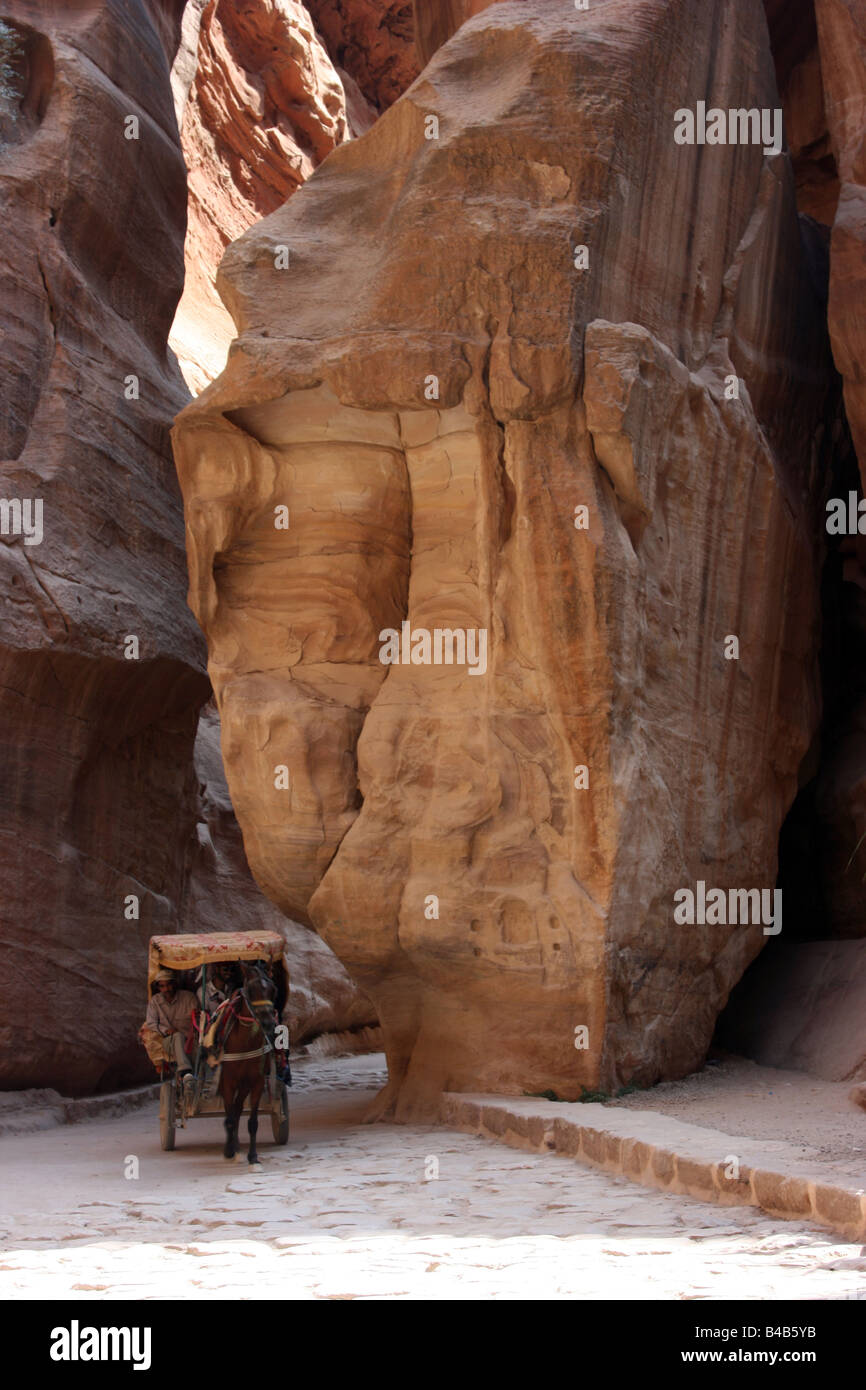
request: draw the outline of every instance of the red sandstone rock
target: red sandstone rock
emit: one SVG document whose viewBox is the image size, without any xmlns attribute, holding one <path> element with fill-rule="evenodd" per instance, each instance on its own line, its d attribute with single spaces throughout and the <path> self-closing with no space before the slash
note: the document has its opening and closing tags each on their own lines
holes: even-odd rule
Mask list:
<svg viewBox="0 0 866 1390">
<path fill-rule="evenodd" d="M 343 83 L 318 37 L 305 6 L 293 0 L 210 0 L 191 13 L 184 66 L 189 77 L 190 49 L 196 48 L 194 76 L 177 80 L 176 95 L 180 97 L 183 148 L 189 174 L 189 218 L 186 245 L 186 284 L 170 339 L 192 391 L 199 391 L 221 371 L 234 330 L 214 288 L 214 275 L 226 246 L 257 220 L 280 206 L 335 146 L 348 138 L 352 130 Z M 353 117 L 356 129 L 365 129 L 373 120 L 358 92 L 350 88 Z"/>
<path fill-rule="evenodd" d="M 441 46 L 470 18 L 488 8 L 490 4 L 503 2 L 500 0 L 414 0 L 415 43 L 420 63 L 423 67 Z"/>
<path fill-rule="evenodd" d="M 829 327 L 835 362 L 844 380 L 846 410 L 860 464 L 861 478 L 866 479 L 866 383 L 862 367 L 866 351 L 866 3 L 862 0 L 815 0 L 826 111 L 840 182 L 840 191 L 831 240 Z"/>
<path fill-rule="evenodd" d="M 190 859 L 185 900 L 183 930 L 191 932 L 227 931 L 238 927 L 276 931 L 284 936 L 290 975 L 290 991 L 285 1016 L 292 1048 L 319 1034 L 343 1033 L 377 1025 L 374 1007 L 359 991 L 339 961 L 315 932 L 286 918 L 260 891 L 252 879 L 245 857 L 241 832 L 234 814 L 222 765 L 219 722 L 213 702 L 209 702 L 200 715 L 195 747 L 195 770 L 199 785 L 200 807 L 195 846 Z"/>
<path fill-rule="evenodd" d="M 821 324 L 802 257 L 790 164 L 750 146 L 682 147 L 673 142 L 673 110 L 702 98 L 724 108 L 778 104 L 763 15 L 745 0 L 615 2 L 586 12 L 532 1 L 493 7 L 458 32 L 364 139 L 338 149 L 293 200 L 230 248 L 219 281 L 240 333 L 224 376 L 179 419 L 175 448 L 186 505 L 192 603 L 207 636 L 229 784 L 256 879 L 285 913 L 315 924 L 375 1002 L 386 1034 L 391 1082 L 380 1106 L 402 1117 L 432 1113 L 440 1090 L 580 1092 L 580 1087 L 681 1075 L 700 1063 L 727 993 L 766 940 L 761 926 L 682 926 L 673 919 L 674 893 L 701 880 L 720 889 L 774 885 L 777 838 L 817 716 L 814 673 L 817 613 L 808 498 L 810 445 L 825 393 Z M 381 663 L 382 631 L 412 627 L 486 630 L 487 670 Z M 290 270 L 274 269 L 274 246 L 290 246 Z M 725 660 L 726 634 L 739 636 L 739 661 Z M 588 507 L 589 530 L 575 530 L 575 505 Z M 590 790 L 575 790 L 577 766 L 589 768 Z M 289 530 L 274 527 L 277 507 L 290 508 Z M 589 268 L 575 269 L 575 247 L 586 245 Z"/>
<path fill-rule="evenodd" d="M 380 111 L 391 105 L 406 89 L 418 74 L 419 66 L 415 50 L 412 0 L 306 0 L 306 6 L 334 61 L 347 71 L 357 83 L 365 98 Z"/>
<path fill-rule="evenodd" d="M 169 92 L 169 59 L 142 3 L 73 5 L 11 2 L 3 9 L 17 39 L 12 62 L 15 100 L 5 103 L 0 130 L 0 189 L 2 193 L 0 466 L 3 498 L 43 500 L 42 543 L 27 546 L 22 535 L 3 534 L 0 557 L 3 616 L 0 662 L 3 879 L 0 903 L 9 987 L 0 1026 L 0 1087 L 50 1086 L 78 1094 L 148 1074 L 137 1040 L 146 937 L 180 925 L 187 847 L 198 809 L 192 755 L 198 708 L 208 694 L 200 635 L 183 603 L 184 573 L 180 501 L 168 446 L 167 418 L 189 398 L 165 343 L 182 282 L 186 181 Z M 139 920 L 124 915 L 132 894 L 139 901 Z M 129 116 L 138 122 L 138 139 L 125 139 Z M 124 659 L 132 635 L 138 642 L 138 659 Z M 165 5 L 158 13 L 168 22 L 181 8 Z"/>
<path fill-rule="evenodd" d="M 170 48 L 165 51 L 143 5 L 39 6 L 20 4 L 11 8 L 10 98 L 0 105 L 0 171 L 4 203 L 0 348 L 2 497 L 42 499 L 44 536 L 38 545 L 4 533 L 0 553 L 4 617 L 0 659 L 4 862 L 1 915 L 7 968 L 14 983 L 0 1025 L 0 1088 L 49 1084 L 71 1095 L 149 1078 L 153 1072 L 134 1036 L 142 1016 L 146 942 L 151 933 L 237 926 L 278 919 L 287 936 L 294 975 L 289 1024 L 298 1040 L 315 1025 L 340 1031 L 372 1022 L 371 1011 L 322 942 L 276 913 L 250 879 L 220 773 L 216 727 L 207 719 L 196 736 L 198 708 L 209 695 L 201 636 L 186 605 L 181 501 L 168 446 L 168 419 L 189 399 L 165 341 L 182 283 L 186 186 L 169 85 Z M 180 5 L 164 5 L 151 11 L 169 42 L 175 42 Z M 129 115 L 139 120 L 138 141 L 124 138 Z M 130 635 L 138 639 L 139 659 L 124 659 Z"/>
<path fill-rule="evenodd" d="M 833 222 L 839 195 L 839 180 L 828 129 L 814 9 L 811 2 L 793 6 L 786 0 L 763 0 L 768 21 L 779 92 L 783 104 L 786 139 L 795 171 L 798 205 L 802 211 L 829 226 Z"/>
</svg>

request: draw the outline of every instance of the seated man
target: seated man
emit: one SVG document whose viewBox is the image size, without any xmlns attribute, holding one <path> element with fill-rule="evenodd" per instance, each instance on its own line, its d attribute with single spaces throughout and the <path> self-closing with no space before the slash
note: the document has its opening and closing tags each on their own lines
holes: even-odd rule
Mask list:
<svg viewBox="0 0 866 1390">
<path fill-rule="evenodd" d="M 206 1011 L 211 1017 L 218 1008 L 232 994 L 232 984 L 228 967 L 222 964 L 218 964 L 213 967 L 208 976 L 205 993 L 205 1003 Z"/>
<path fill-rule="evenodd" d="M 191 1016 L 199 1007 L 195 994 L 188 990 L 178 990 L 174 972 L 163 968 L 157 974 L 154 981 L 155 989 L 147 1009 L 144 1029 L 160 1035 L 163 1059 L 176 1062 L 185 1090 L 193 1089 L 194 1081 L 191 1062 L 185 1050 L 184 1042 L 191 1025 Z"/>
</svg>

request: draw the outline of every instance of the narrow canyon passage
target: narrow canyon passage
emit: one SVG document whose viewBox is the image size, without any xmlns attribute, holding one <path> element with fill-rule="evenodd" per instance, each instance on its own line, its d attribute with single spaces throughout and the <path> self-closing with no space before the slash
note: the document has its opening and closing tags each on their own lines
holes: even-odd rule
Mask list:
<svg viewBox="0 0 866 1390">
<path fill-rule="evenodd" d="M 563 1158 L 514 1151 L 493 1142 L 432 1127 L 358 1124 L 360 1115 L 385 1076 L 383 1056 L 303 1061 L 297 1064 L 289 1147 L 276 1149 L 263 1126 L 262 1169 L 248 1172 L 245 1160 L 229 1165 L 220 1154 L 222 1127 L 217 1120 L 194 1121 L 179 1136 L 175 1153 L 160 1152 L 156 1106 L 120 1117 L 0 1139 L 0 1176 L 5 1196 L 0 1262 L 0 1297 L 92 1300 L 202 1297 L 256 1299 L 496 1299 L 859 1299 L 866 1297 L 866 1262 L 860 1247 L 801 1223 L 773 1220 L 749 1208 L 722 1208 L 642 1188 Z M 133 1155 L 138 1159 L 138 1179 L 122 1176 Z"/>
</svg>

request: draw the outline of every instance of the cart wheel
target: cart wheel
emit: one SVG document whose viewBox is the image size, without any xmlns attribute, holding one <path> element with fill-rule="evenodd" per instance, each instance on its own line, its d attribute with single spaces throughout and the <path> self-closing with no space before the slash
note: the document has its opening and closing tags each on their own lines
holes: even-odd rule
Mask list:
<svg viewBox="0 0 866 1390">
<path fill-rule="evenodd" d="M 160 1138 L 162 1150 L 172 1151 L 175 1147 L 176 1095 L 175 1080 L 172 1078 L 162 1083 L 160 1095 Z"/>
<path fill-rule="evenodd" d="M 289 1138 L 289 1101 L 287 1088 L 284 1083 L 279 1082 L 277 1099 L 271 1112 L 272 1129 L 274 1142 L 278 1145 L 286 1145 Z"/>
</svg>

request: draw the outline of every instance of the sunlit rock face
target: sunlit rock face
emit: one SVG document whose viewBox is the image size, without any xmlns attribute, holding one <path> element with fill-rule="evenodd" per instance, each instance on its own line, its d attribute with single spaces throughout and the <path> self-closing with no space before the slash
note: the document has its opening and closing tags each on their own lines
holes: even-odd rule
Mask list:
<svg viewBox="0 0 866 1390">
<path fill-rule="evenodd" d="M 677 890 L 774 887 L 778 832 L 818 715 L 814 676 L 817 618 L 813 555 L 816 426 L 825 394 L 826 338 L 802 254 L 789 159 L 752 144 L 676 144 L 677 109 L 778 107 L 764 13 L 747 0 L 609 0 L 581 13 L 564 0 L 497 3 L 457 32 L 366 137 L 336 151 L 289 203 L 229 248 L 219 286 L 240 331 L 224 375 L 179 418 L 174 443 L 186 510 L 191 603 L 207 637 L 229 783 L 255 878 L 282 910 L 316 926 L 376 1004 L 387 1038 L 390 1080 L 378 1109 L 401 1118 L 431 1114 L 440 1090 L 579 1092 L 683 1074 L 700 1063 L 727 993 L 766 940 L 764 924 L 676 921 Z M 439 631 L 472 638 L 475 661 L 427 663 Z"/>
<path fill-rule="evenodd" d="M 186 279 L 170 337 L 190 389 L 195 395 L 222 371 L 233 332 L 233 325 L 214 288 L 214 276 L 226 246 L 260 218 L 274 211 L 296 190 L 336 145 L 369 127 L 376 114 L 348 75 L 337 72 L 304 4 L 292 0 L 189 0 L 184 22 L 184 41 L 172 71 L 176 110 L 189 182 L 189 216 L 185 249 Z"/>
<path fill-rule="evenodd" d="M 200 810 L 196 826 L 195 845 L 188 862 L 183 926 L 184 931 L 211 933 L 237 929 L 273 931 L 283 935 L 290 982 L 285 1018 L 292 1048 L 324 1033 L 345 1035 L 376 1026 L 375 1013 L 369 1000 L 359 991 L 340 962 L 312 929 L 287 919 L 257 887 L 250 875 L 241 835 L 227 787 L 220 750 L 220 724 L 212 701 L 201 711 L 195 743 L 194 765 L 198 782 Z"/>
</svg>

